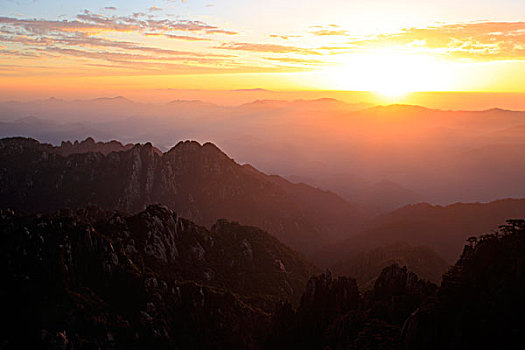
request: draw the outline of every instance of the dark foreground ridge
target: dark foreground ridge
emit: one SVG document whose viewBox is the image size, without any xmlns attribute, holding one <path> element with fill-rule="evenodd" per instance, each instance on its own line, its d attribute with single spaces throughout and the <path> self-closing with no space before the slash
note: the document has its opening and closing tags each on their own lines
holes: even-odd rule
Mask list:
<svg viewBox="0 0 525 350">
<path fill-rule="evenodd" d="M 151 206 L 137 215 L 125 216 L 96 209 L 73 211 L 64 209 L 55 215 L 22 217 L 5 210 L 0 212 L 0 263 L 5 274 L 1 289 L 4 314 L 10 322 L 2 331 L 0 344 L 6 348 L 40 348 L 44 345 L 55 348 L 67 338 L 69 348 L 81 349 L 102 348 L 254 348 L 269 322 L 268 315 L 279 299 L 288 299 L 297 304 L 305 284 L 315 268 L 270 235 L 258 229 L 224 221 L 218 222 L 211 231 L 179 217 L 164 206 Z"/>
<path fill-rule="evenodd" d="M 525 264 L 525 220 L 509 220 L 507 224 L 501 227 L 500 232 L 469 238 L 470 244 L 466 246 L 460 259 L 444 276 L 442 284 L 436 297 L 424 304 L 407 319 L 403 331 L 404 346 L 408 349 L 518 349 L 525 347 Z"/>
<path fill-rule="evenodd" d="M 5 320 L 10 320 L 0 333 L 2 349 L 36 348 L 59 349 L 291 349 L 449 349 L 512 348 L 523 343 L 525 300 L 525 220 L 512 220 L 497 233 L 470 239 L 460 260 L 446 274 L 441 287 L 420 279 L 405 267 L 394 264 L 383 269 L 371 290 L 360 292 L 355 279 L 348 277 L 333 277 L 329 272 L 309 278 L 317 270 L 300 256 L 263 231 L 222 220 L 208 230 L 180 217 L 164 206 L 154 205 L 135 215 L 126 215 L 93 208 L 74 210 L 64 209 L 53 215 L 19 216 L 9 210 L 0 210 L 0 265 L 5 273 L 0 291 Z"/>
</svg>

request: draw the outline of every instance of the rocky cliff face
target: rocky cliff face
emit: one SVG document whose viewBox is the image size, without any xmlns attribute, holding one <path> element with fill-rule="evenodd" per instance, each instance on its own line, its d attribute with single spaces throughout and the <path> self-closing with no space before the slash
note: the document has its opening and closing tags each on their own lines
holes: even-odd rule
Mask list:
<svg viewBox="0 0 525 350">
<path fill-rule="evenodd" d="M 70 153 L 68 146 L 62 146 L 63 151 L 30 139 L 14 138 L 0 140 L 0 207 L 9 208 L 26 213 L 41 212 L 51 212 L 63 207 L 75 208 L 96 205 L 106 209 L 116 209 L 132 212 L 143 210 L 149 204 L 161 202 L 190 220 L 209 227 L 218 219 L 225 218 L 260 227 L 297 249 L 308 254 L 321 244 L 349 234 L 362 219 L 362 213 L 332 193 L 321 191 L 305 185 L 291 183 L 277 176 L 268 176 L 249 166 L 240 166 L 211 143 L 201 145 L 196 142 L 181 142 L 168 152 L 161 154 L 149 143 L 118 152 L 103 153 Z"/>
<path fill-rule="evenodd" d="M 511 220 L 496 233 L 469 239 L 470 243 L 466 246 L 460 259 L 445 275 L 437 296 L 423 305 L 407 319 L 403 328 L 403 341 L 405 349 L 483 349 L 515 349 L 522 348 L 524 344 L 525 326 L 523 315 L 525 311 L 525 220 Z"/>
<path fill-rule="evenodd" d="M 0 290 L 4 315 L 10 321 L 1 334 L 3 348 L 115 348 L 258 348 L 269 324 L 267 314 L 279 299 L 298 300 L 308 277 L 315 270 L 295 253 L 261 230 L 223 221 L 216 224 L 211 232 L 178 216 L 164 206 L 151 206 L 141 213 L 131 216 L 90 208 L 76 211 L 62 210 L 55 215 L 18 216 L 3 209 L 0 214 L 0 263 L 4 272 L 4 281 Z"/>
<path fill-rule="evenodd" d="M 296 310 L 288 303 L 281 304 L 274 314 L 272 320 L 272 325 L 266 348 L 271 349 L 276 348 L 285 349 L 294 347 L 304 349 L 395 349 L 400 347 L 400 332 L 402 323 L 421 303 L 424 299 L 432 295 L 437 287 L 431 283 L 420 280 L 416 275 L 397 265 L 392 265 L 384 269 L 378 278 L 372 291 L 360 295 L 355 279 L 344 277 L 333 278 L 330 272 L 310 278 L 300 304 Z"/>
<path fill-rule="evenodd" d="M 9 210 L 0 210 L 0 265 L 4 273 L 0 291 L 0 305 L 8 324 L 0 329 L 0 343 L 4 349 L 33 348 L 66 349 L 120 348 L 199 349 L 287 349 L 291 348 L 312 349 L 438 349 L 521 348 L 525 326 L 523 319 L 525 285 L 524 244 L 525 220 L 513 220 L 498 233 L 470 239 L 460 260 L 447 273 L 440 288 L 419 278 L 405 267 L 394 264 L 383 269 L 371 290 L 360 293 L 355 279 L 344 277 L 333 278 L 330 272 L 308 278 L 315 269 L 295 253 L 261 230 L 221 220 L 210 230 L 181 218 L 165 206 L 154 205 L 135 215 L 106 211 L 93 207 L 78 210 L 64 209 L 53 215 L 18 216 Z"/>
<path fill-rule="evenodd" d="M 366 296 L 365 302 L 369 308 L 369 316 L 388 322 L 389 324 L 401 326 L 408 316 L 422 303 L 424 299 L 436 292 L 437 286 L 430 282 L 419 279 L 415 273 L 408 271 L 406 267 L 401 268 L 398 264 L 393 264 L 383 270 L 375 282 L 373 291 L 369 292 Z"/>
<path fill-rule="evenodd" d="M 62 141 L 61 145 L 57 147 L 54 147 L 54 151 L 59 154 L 63 156 L 67 156 L 72 154 L 87 153 L 101 153 L 106 155 L 112 152 L 119 152 L 128 150 L 133 148 L 134 144 L 128 144 L 124 145 L 119 142 L 114 140 L 107 142 L 95 142 L 94 138 L 89 137 L 84 140 L 79 142 L 80 141 L 69 142 L 71 141 Z M 161 153 L 159 149 L 157 153 Z"/>
</svg>

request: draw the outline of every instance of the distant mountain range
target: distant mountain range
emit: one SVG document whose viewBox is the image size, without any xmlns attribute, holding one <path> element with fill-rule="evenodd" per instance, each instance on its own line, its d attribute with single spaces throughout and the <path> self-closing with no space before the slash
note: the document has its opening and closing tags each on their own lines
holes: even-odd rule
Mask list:
<svg viewBox="0 0 525 350">
<path fill-rule="evenodd" d="M 178 140 L 196 140 L 202 143 L 211 141 L 240 164 L 247 163 L 266 173 L 275 174 L 333 192 L 352 203 L 369 207 L 377 212 L 385 213 L 405 205 L 426 202 L 437 204 L 460 202 L 490 201 L 505 198 L 525 198 L 525 134 L 520 132 L 525 124 L 525 112 L 493 108 L 482 111 L 446 111 L 406 105 L 376 106 L 348 104 L 334 99 L 300 100 L 295 101 L 261 100 L 237 106 L 222 106 L 195 100 L 176 100 L 163 104 L 148 104 L 135 102 L 122 97 L 70 101 L 55 99 L 27 102 L 0 102 L 0 137 L 25 136 L 58 145 L 64 140 L 84 139 L 88 137 L 106 141 L 116 139 L 126 144 L 151 142 L 164 152 L 172 148 Z"/>
</svg>

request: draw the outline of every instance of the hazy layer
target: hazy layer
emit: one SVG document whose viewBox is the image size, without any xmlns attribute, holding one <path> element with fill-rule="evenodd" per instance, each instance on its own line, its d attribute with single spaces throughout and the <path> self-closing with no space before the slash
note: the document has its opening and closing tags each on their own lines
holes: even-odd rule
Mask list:
<svg viewBox="0 0 525 350">
<path fill-rule="evenodd" d="M 525 197 L 525 112 L 515 112 L 497 109 L 473 112 L 431 110 L 422 107 L 397 105 L 367 108 L 367 104 L 349 104 L 329 99 L 290 102 L 282 101 L 259 101 L 238 106 L 228 107 L 197 101 L 176 101 L 166 104 L 141 104 L 122 98 L 67 101 L 53 99 L 25 103 L 9 102 L 0 105 L 0 136 L 30 136 L 42 141 L 56 144 L 63 140 L 83 139 L 89 135 L 99 140 L 117 139 L 125 143 L 151 141 L 158 147 L 164 150 L 181 140 L 192 139 L 202 142 L 211 141 L 240 163 L 249 163 L 263 171 L 287 176 L 294 181 L 303 182 L 334 191 L 350 201 L 368 205 L 382 211 L 392 209 L 404 204 L 425 201 L 437 203 L 449 203 L 457 201 L 486 201 L 509 197 Z"/>
</svg>

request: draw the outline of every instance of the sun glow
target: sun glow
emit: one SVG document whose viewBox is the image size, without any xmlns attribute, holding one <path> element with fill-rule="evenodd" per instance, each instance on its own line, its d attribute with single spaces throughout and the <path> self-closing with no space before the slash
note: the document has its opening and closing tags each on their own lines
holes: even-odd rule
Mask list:
<svg viewBox="0 0 525 350">
<path fill-rule="evenodd" d="M 333 88 L 349 90 L 374 91 L 388 99 L 398 98 L 412 92 L 425 91 L 442 91 L 454 88 L 455 83 L 449 63 L 429 55 L 415 54 L 393 50 L 379 50 L 364 54 L 359 53 L 347 55 L 336 66 L 323 71 Z"/>
</svg>

